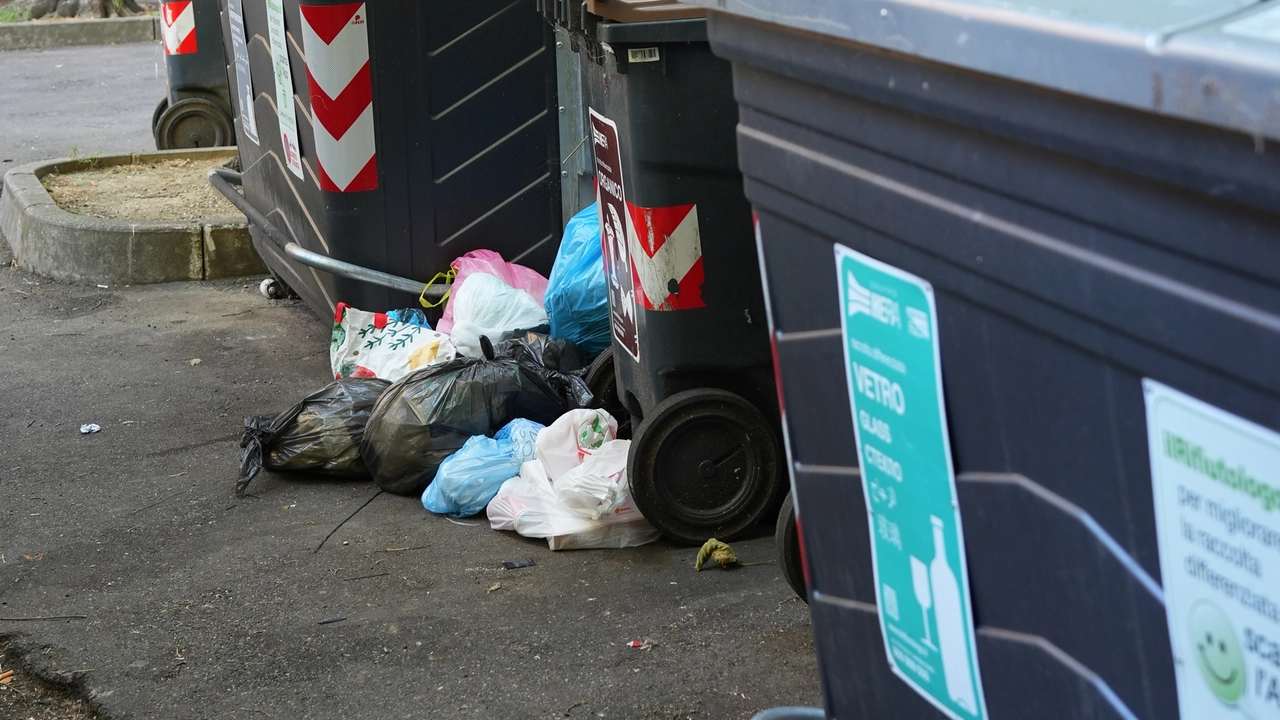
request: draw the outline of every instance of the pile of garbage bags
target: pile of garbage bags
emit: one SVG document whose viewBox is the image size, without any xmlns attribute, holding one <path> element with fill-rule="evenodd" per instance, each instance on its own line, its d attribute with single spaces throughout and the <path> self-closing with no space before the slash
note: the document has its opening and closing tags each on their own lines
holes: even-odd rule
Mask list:
<svg viewBox="0 0 1280 720">
<path fill-rule="evenodd" d="M 538 434 L 534 458 L 521 464 L 519 474 L 503 483 L 486 508 L 492 529 L 514 531 L 526 537 L 545 538 L 552 550 L 631 547 L 654 541 L 660 534 L 638 511 L 630 496 L 626 467 L 630 441 L 616 439 L 617 421 L 603 409 L 572 410 Z"/>
<path fill-rule="evenodd" d="M 279 415 L 246 418 L 237 493 L 243 494 L 261 469 L 369 479 L 388 492 L 419 497 L 427 511 L 462 518 L 486 512 L 492 527 L 546 540 L 552 549 L 631 546 L 653 541 L 659 535 L 631 502 L 626 473 L 629 442 L 617 439 L 618 422 L 598 405 L 584 378 L 591 360 L 612 342 L 597 215 L 594 204 L 570 220 L 550 280 L 489 250 L 471 251 L 454 261 L 449 274 L 453 279 L 441 319 L 433 329 L 425 313 L 415 308 L 374 313 L 338 303 L 329 350 L 333 381 Z"/>
<path fill-rule="evenodd" d="M 589 406 L 594 399 L 583 378 L 544 365 L 544 358 L 526 338 L 513 338 L 494 348 L 486 342 L 483 357 L 459 357 L 441 365 L 424 368 L 404 377 L 385 391 L 371 413 L 361 443 L 361 454 L 375 482 L 384 489 L 400 494 L 418 495 L 432 482 L 442 461 L 457 451 L 473 436 L 491 436 L 514 419 L 521 418 L 542 424 L 551 423 L 570 409 Z M 535 338 L 534 342 L 547 346 L 568 341 L 545 341 Z"/>
<path fill-rule="evenodd" d="M 462 518 L 486 511 L 492 529 L 512 531 L 530 538 L 545 538 L 552 550 L 631 547 L 657 540 L 659 532 L 643 518 L 632 502 L 627 484 L 626 465 L 630 441 L 616 439 L 617 422 L 602 409 L 576 409 L 567 413 L 545 428 L 524 420 L 515 420 L 491 439 L 477 435 L 441 464 L 438 474 L 422 495 L 423 506 L 433 512 Z"/>
</svg>

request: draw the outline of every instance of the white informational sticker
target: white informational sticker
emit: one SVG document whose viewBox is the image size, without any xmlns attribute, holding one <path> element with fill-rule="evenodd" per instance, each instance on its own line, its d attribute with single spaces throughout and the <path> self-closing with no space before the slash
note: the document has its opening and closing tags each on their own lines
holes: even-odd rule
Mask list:
<svg viewBox="0 0 1280 720">
<path fill-rule="evenodd" d="M 252 77 L 249 62 L 246 37 L 241 0 L 228 0 L 227 9 L 233 52 L 233 62 L 231 66 L 240 110 L 241 129 L 242 135 L 250 140 L 255 144 L 259 144 L 254 104 L 255 96 L 252 89 Z"/>
<path fill-rule="evenodd" d="M 660 60 L 660 49 L 657 47 L 648 47 L 644 48 L 636 48 L 628 50 L 628 58 L 630 62 L 635 63 L 656 62 Z"/>
<path fill-rule="evenodd" d="M 266 0 L 268 32 L 274 68 L 278 121 L 286 164 L 296 177 L 303 178 L 303 174 L 297 130 L 293 92 L 294 88 L 292 79 L 286 34 L 284 8 L 281 0 Z"/>
<path fill-rule="evenodd" d="M 1252 423 L 1148 378 L 1144 386 L 1159 549 L 1165 604 L 1175 665 L 1180 713 L 1182 720 L 1280 720 L 1280 433 Z"/>
</svg>

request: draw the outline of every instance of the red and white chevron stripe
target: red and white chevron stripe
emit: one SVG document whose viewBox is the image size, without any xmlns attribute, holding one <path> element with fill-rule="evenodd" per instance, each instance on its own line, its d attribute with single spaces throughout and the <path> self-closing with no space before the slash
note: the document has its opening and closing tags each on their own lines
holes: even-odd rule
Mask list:
<svg viewBox="0 0 1280 720">
<path fill-rule="evenodd" d="M 162 7 L 162 30 L 163 42 L 166 54 L 173 55 L 189 54 L 197 52 L 197 39 L 195 29 L 194 9 L 192 5 L 192 0 L 176 0 L 172 2 L 163 2 Z"/>
<path fill-rule="evenodd" d="M 303 24 L 303 46 L 306 58 L 317 160 L 317 169 L 322 191 L 351 192 L 377 189 L 378 185 L 366 8 L 364 2 L 336 5 L 300 5 Z"/>
<path fill-rule="evenodd" d="M 705 307 L 700 291 L 704 278 L 702 253 L 696 204 L 655 208 L 643 208 L 627 202 L 627 222 L 633 277 L 637 303 L 646 310 L 682 310 Z"/>
</svg>

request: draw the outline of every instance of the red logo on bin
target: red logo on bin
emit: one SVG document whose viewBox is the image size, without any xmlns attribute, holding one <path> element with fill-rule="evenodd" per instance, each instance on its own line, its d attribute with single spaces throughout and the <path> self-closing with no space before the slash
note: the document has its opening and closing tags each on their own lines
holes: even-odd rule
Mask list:
<svg viewBox="0 0 1280 720">
<path fill-rule="evenodd" d="M 378 183 L 367 23 L 365 2 L 337 5 L 301 5 L 303 45 L 306 59 L 319 181 L 322 190 L 334 192 L 353 192 L 377 189 Z"/>
<path fill-rule="evenodd" d="M 190 54 L 197 52 L 197 42 L 195 29 L 194 12 L 192 5 L 192 0 L 178 0 L 173 2 L 163 2 L 162 7 L 162 37 L 166 54 L 173 55 Z"/>
</svg>

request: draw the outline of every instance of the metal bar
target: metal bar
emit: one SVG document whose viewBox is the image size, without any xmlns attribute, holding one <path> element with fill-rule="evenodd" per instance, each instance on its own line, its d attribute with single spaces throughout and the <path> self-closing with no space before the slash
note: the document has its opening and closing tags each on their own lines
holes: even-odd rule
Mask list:
<svg viewBox="0 0 1280 720">
<path fill-rule="evenodd" d="M 252 225 L 259 227 L 289 257 L 303 264 L 331 274 L 437 300 L 441 299 L 449 289 L 449 284 L 437 284 L 427 287 L 425 283 L 338 260 L 326 255 L 305 249 L 284 235 L 233 186 L 242 186 L 242 174 L 228 169 L 216 168 L 207 172 L 208 182 L 242 212 Z"/>
</svg>

